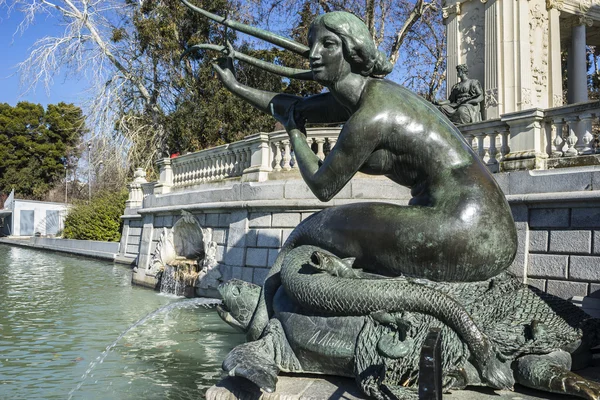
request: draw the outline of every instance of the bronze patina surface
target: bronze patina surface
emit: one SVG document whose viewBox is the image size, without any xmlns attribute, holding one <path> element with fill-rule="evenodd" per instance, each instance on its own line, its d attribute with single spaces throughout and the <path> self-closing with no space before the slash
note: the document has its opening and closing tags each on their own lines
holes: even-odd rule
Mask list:
<svg viewBox="0 0 600 400">
<path fill-rule="evenodd" d="M 413 369 L 411 362 L 430 326 L 446 328 L 443 372 L 446 389 L 481 383 L 495 388 L 510 388 L 516 380 L 526 386 L 575 394 L 591 393 L 598 398 L 600 387 L 590 381 L 574 379 L 567 362 L 576 348 L 585 352 L 598 337 L 581 327 L 596 326 L 581 315 L 574 330 L 548 325 L 533 312 L 516 318 L 519 329 L 505 342 L 496 340 L 496 328 L 505 324 L 507 306 L 546 303 L 542 300 L 521 300 L 529 290 L 504 273 L 515 257 L 517 246 L 516 228 L 506 199 L 490 173 L 451 122 L 437 108 L 401 86 L 383 78 L 393 67 L 376 47 L 364 23 L 352 14 L 339 11 L 321 15 L 310 25 L 308 49 L 261 30 L 210 15 L 184 0 L 185 4 L 216 21 L 254 35 L 309 58 L 310 72 L 265 65 L 247 56 L 237 58 L 285 76 L 315 80 L 328 88 L 329 92 L 306 98 L 262 91 L 243 85 L 235 78 L 232 47 L 215 47 L 226 55 L 213 65 L 217 74 L 228 90 L 282 122 L 288 132 L 302 177 L 315 196 L 324 202 L 333 198 L 357 172 L 387 176 L 395 182 L 411 188 L 413 196 L 408 206 L 380 203 L 360 203 L 328 208 L 301 222 L 286 241 L 261 290 L 233 282 L 223 287 L 224 308 L 220 311 L 224 319 L 246 331 L 249 342 L 233 350 L 222 365 L 230 374 L 245 377 L 266 391 L 273 391 L 278 371 L 328 373 L 355 377 L 365 393 L 375 398 L 414 398 L 415 392 L 409 389 L 418 382 L 418 367 Z M 344 123 L 335 146 L 322 162 L 307 145 L 304 123 Z M 542 347 L 522 344 L 545 337 Z M 506 301 L 505 293 L 513 294 L 513 301 Z M 487 302 L 483 310 L 472 305 Z"/>
</svg>

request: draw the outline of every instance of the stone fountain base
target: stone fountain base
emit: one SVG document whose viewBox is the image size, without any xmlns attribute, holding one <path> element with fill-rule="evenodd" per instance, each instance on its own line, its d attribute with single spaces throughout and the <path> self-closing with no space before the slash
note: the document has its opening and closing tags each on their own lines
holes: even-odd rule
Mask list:
<svg viewBox="0 0 600 400">
<path fill-rule="evenodd" d="M 329 376 L 320 376 L 297 375 L 293 376 L 278 376 L 277 391 L 273 393 L 263 393 L 243 378 L 233 377 L 227 377 L 217 384 L 208 389 L 206 393 L 206 400 L 317 400 L 342 399 L 347 400 L 367 399 L 357 387 L 353 379 Z M 515 391 L 495 391 L 489 388 L 472 387 L 467 390 L 457 391 L 443 395 L 443 400 L 565 400 L 573 397 L 532 390 L 516 384 Z M 600 382 L 600 359 L 595 359 L 595 366 L 576 372 L 584 377 Z"/>
</svg>

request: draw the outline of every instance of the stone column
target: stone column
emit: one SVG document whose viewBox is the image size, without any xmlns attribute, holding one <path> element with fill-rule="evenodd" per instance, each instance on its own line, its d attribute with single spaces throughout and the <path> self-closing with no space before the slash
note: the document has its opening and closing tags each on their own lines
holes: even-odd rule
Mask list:
<svg viewBox="0 0 600 400">
<path fill-rule="evenodd" d="M 517 1 L 503 1 L 498 4 L 499 10 L 499 17 L 502 22 L 503 26 L 500 37 L 500 48 L 501 58 L 499 61 L 499 67 L 503 76 L 502 87 L 502 95 L 500 102 L 503 106 L 499 113 L 501 114 L 517 111 L 517 92 L 518 86 L 516 81 L 518 60 L 516 56 L 517 52 L 516 46 L 518 38 L 515 25 L 516 24 L 515 17 Z"/>
<path fill-rule="evenodd" d="M 449 97 L 452 87 L 457 83 L 456 68 L 460 63 L 460 34 L 459 29 L 460 3 L 456 3 L 442 9 L 443 11 L 444 24 L 446 25 L 447 43 L 447 63 L 446 70 L 452 73 L 447 74 L 446 89 L 447 89 L 446 98 Z"/>
<path fill-rule="evenodd" d="M 586 34 L 585 17 L 580 17 L 572 28 L 572 32 L 571 42 L 569 50 L 568 67 L 568 103 L 570 104 L 588 101 L 587 89 L 586 58 Z"/>
<path fill-rule="evenodd" d="M 499 40 L 500 36 L 498 20 L 498 10 L 497 0 L 486 2 L 484 28 L 485 32 L 484 85 L 485 98 L 484 103 L 484 120 L 498 118 L 501 112 L 502 106 L 500 102 L 501 95 L 500 91 L 502 87 L 501 82 L 498 65 L 499 57 Z"/>
<path fill-rule="evenodd" d="M 526 110 L 534 107 L 533 101 L 532 80 L 531 47 L 529 37 L 531 28 L 530 21 L 530 9 L 528 0 L 519 0 L 516 2 L 517 16 L 515 23 L 517 31 L 518 44 L 517 45 L 517 65 L 514 69 L 516 76 L 516 88 L 517 110 Z"/>
<path fill-rule="evenodd" d="M 549 107 L 559 107 L 563 105 L 562 75 L 561 56 L 560 31 L 560 24 L 559 19 L 560 11 L 554 8 L 550 8 L 548 11 L 549 29 L 548 33 L 549 57 L 548 72 L 549 70 L 548 83 L 548 103 Z"/>
</svg>

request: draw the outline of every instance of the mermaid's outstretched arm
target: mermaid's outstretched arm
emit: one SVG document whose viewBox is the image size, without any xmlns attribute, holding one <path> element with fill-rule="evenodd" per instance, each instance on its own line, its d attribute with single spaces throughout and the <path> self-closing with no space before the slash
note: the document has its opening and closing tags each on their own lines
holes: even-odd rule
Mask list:
<svg viewBox="0 0 600 400">
<path fill-rule="evenodd" d="M 228 90 L 252 105 L 261 111 L 270 114 L 274 112 L 279 115 L 287 115 L 292 106 L 296 104 L 295 111 L 295 120 L 319 123 L 345 122 L 348 118 L 349 114 L 333 97 L 330 93 L 325 93 L 305 98 L 298 96 L 265 91 L 249 87 L 240 83 L 235 77 L 232 58 L 228 57 L 219 60 L 219 64 L 212 64 L 220 79 Z"/>
<path fill-rule="evenodd" d="M 339 137 L 336 145 L 322 162 L 312 151 L 296 122 L 296 116 L 295 105 L 292 106 L 284 117 L 273 108 L 271 112 L 285 126 L 291 141 L 302 177 L 313 193 L 320 201 L 328 201 L 335 196 L 358 171 L 379 145 L 379 134 L 377 130 L 371 129 L 361 129 L 359 133 L 346 124 Z"/>
</svg>

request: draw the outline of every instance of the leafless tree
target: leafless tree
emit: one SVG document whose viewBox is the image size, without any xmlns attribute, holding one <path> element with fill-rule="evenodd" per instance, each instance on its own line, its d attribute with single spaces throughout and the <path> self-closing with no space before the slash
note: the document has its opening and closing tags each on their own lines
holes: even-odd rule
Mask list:
<svg viewBox="0 0 600 400">
<path fill-rule="evenodd" d="M 300 2 L 293 0 L 253 0 L 250 13 L 255 16 L 254 21 L 268 28 L 278 27 L 281 34 L 291 30 L 290 23 L 295 23 L 295 17 L 304 6 L 308 3 L 315 14 L 333 11 L 348 11 L 362 18 L 367 25 L 375 42 L 387 55 L 393 65 L 401 65 L 401 71 L 393 72 L 391 79 L 401 82 L 429 99 L 433 99 L 441 87 L 445 77 L 445 33 L 442 25 L 441 0 L 307 0 Z"/>
<path fill-rule="evenodd" d="M 101 156 L 106 164 L 118 165 L 124 151 L 132 163 L 150 168 L 163 147 L 164 131 L 158 117 L 164 111 L 152 78 L 152 64 L 148 64 L 133 42 L 125 40 L 114 40 L 115 32 L 125 32 L 126 23 L 132 8 L 118 0 L 0 0 L 0 5 L 10 13 L 21 12 L 23 19 L 19 26 L 19 31 L 23 32 L 39 18 L 52 19 L 64 27 L 63 34 L 55 36 L 48 35 L 36 40 L 27 59 L 17 65 L 23 88 L 28 91 L 42 84 L 48 91 L 55 76 L 62 70 L 72 77 L 85 77 L 90 83 L 87 95 L 88 102 L 83 105 L 91 132 L 90 140 L 106 143 L 110 138 L 112 145 L 101 147 L 105 151 Z"/>
</svg>

